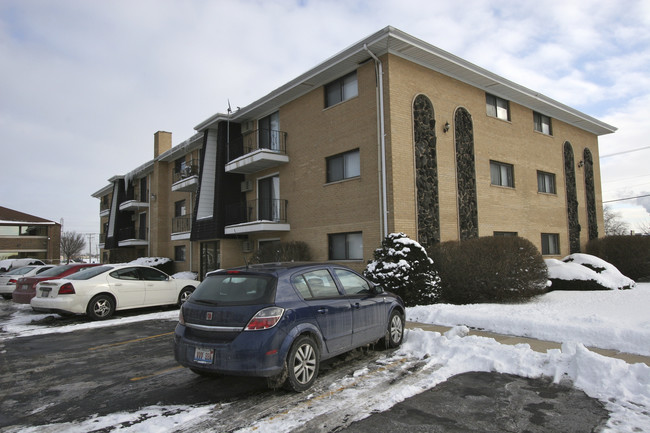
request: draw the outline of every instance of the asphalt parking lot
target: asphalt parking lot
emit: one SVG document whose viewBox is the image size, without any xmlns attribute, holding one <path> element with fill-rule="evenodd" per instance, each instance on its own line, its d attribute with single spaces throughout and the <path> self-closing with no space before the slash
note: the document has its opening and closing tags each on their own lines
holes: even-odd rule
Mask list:
<svg viewBox="0 0 650 433">
<path fill-rule="evenodd" d="M 22 427 L 66 423 L 122 411 L 134 411 L 152 405 L 219 405 L 219 415 L 189 429 L 179 425 L 172 431 L 232 431 L 247 427 L 254 419 L 285 413 L 297 405 L 318 404 L 318 393 L 326 394 L 329 385 L 376 361 L 385 352 L 375 351 L 358 351 L 325 364 L 313 391 L 301 394 L 267 390 L 265 380 L 236 377 L 203 378 L 177 365 L 172 354 L 172 333 L 176 323 L 172 320 L 150 320 L 141 322 L 58 334 L 38 335 L 0 340 L 0 432 L 20 431 Z M 530 379 L 494 373 L 467 373 L 453 377 L 432 389 L 408 399 L 385 412 L 374 413 L 364 420 L 350 423 L 344 413 L 330 413 L 307 420 L 293 431 L 337 431 L 360 432 L 380 431 L 409 432 L 419 431 L 444 432 L 478 431 L 583 432 L 597 431 L 607 418 L 607 412 L 600 402 L 567 385 L 558 385 L 542 379 Z M 53 315 L 40 320 L 38 326 L 53 327 L 85 322 L 83 317 L 65 318 Z M 374 388 L 376 393 L 391 392 L 391 371 L 384 382 Z M 409 370 L 418 375 L 417 362 Z"/>
</svg>

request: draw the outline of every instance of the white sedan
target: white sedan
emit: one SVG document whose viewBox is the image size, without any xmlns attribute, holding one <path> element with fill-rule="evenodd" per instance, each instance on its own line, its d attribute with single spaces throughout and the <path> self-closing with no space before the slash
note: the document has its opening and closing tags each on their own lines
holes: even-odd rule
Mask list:
<svg viewBox="0 0 650 433">
<path fill-rule="evenodd" d="M 19 278 L 34 276 L 48 269 L 55 267 L 55 265 L 30 265 L 13 269 L 1 275 L 0 276 L 0 294 L 6 299 L 12 299 L 12 294 L 16 287 L 16 283 Z"/>
<path fill-rule="evenodd" d="M 39 283 L 36 288 L 36 295 L 31 301 L 32 309 L 38 312 L 49 312 L 63 314 L 86 314 L 95 321 L 110 318 L 116 310 L 163 305 L 180 304 L 186 301 L 198 285 L 200 281 L 185 279 L 176 279 L 153 267 L 137 265 L 101 265 L 84 270 L 63 279 L 44 281 Z"/>
</svg>

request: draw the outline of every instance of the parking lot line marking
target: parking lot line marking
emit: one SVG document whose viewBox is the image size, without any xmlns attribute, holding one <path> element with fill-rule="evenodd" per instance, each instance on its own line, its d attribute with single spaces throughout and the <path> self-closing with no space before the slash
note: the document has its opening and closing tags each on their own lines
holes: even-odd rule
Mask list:
<svg viewBox="0 0 650 433">
<path fill-rule="evenodd" d="M 172 332 L 151 336 L 130 340 L 125 341 L 111 344 L 103 345 L 90 348 L 87 350 L 92 351 L 107 348 L 138 342 L 156 338 L 167 336 L 174 334 L 173 330 Z"/>
<path fill-rule="evenodd" d="M 183 369 L 184 367 L 179 365 L 174 367 L 159 371 L 150 375 L 138 377 L 131 378 L 130 381 L 139 381 L 145 379 L 147 379 L 153 377 L 172 371 L 180 369 Z"/>
</svg>

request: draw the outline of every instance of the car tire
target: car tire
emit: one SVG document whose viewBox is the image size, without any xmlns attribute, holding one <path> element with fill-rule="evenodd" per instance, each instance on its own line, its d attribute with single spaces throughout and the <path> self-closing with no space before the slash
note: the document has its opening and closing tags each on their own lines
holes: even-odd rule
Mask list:
<svg viewBox="0 0 650 433">
<path fill-rule="evenodd" d="M 402 314 L 397 310 L 393 310 L 390 315 L 384 345 L 386 349 L 396 348 L 400 346 L 403 340 L 404 332 L 404 318 Z"/>
<path fill-rule="evenodd" d="M 298 338 L 293 344 L 287 358 L 287 379 L 284 385 L 286 389 L 297 392 L 301 392 L 310 388 L 316 380 L 319 371 L 320 353 L 318 346 L 312 337 L 305 335 Z"/>
<path fill-rule="evenodd" d="M 113 298 L 109 295 L 105 294 L 101 294 L 92 298 L 87 307 L 86 311 L 88 316 L 93 320 L 105 320 L 111 317 L 115 310 L 115 302 Z"/>
<path fill-rule="evenodd" d="M 195 289 L 195 288 L 191 286 L 187 286 L 180 291 L 177 302 L 177 305 L 180 306 L 188 299 Z"/>
</svg>

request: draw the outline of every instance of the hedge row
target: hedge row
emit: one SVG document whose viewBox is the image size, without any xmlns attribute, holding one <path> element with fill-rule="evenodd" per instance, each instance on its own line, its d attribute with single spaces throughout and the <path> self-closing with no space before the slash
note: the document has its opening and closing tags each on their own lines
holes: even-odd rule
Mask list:
<svg viewBox="0 0 650 433">
<path fill-rule="evenodd" d="M 638 282 L 650 280 L 650 236 L 608 236 L 603 238 L 595 239 L 589 242 L 586 249 L 586 253 L 596 256 L 615 266 L 622 274 Z"/>
</svg>

